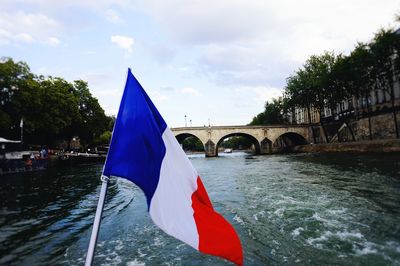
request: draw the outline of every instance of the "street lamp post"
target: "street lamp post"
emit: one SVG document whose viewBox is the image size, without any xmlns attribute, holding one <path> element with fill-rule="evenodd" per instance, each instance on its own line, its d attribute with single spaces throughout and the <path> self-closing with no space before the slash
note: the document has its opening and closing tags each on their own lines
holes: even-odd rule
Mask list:
<svg viewBox="0 0 400 266">
<path fill-rule="evenodd" d="M 21 118 L 20 123 L 20 127 L 21 135 L 20 133 L 21 137 L 21 143 L 23 143 L 23 127 L 24 123 L 23 118 Z"/>
<path fill-rule="evenodd" d="M 183 116 L 185 117 L 185 127 L 187 127 L 187 122 L 186 121 L 187 115 Z"/>
<path fill-rule="evenodd" d="M 394 118 L 395 129 L 396 133 L 396 138 L 399 138 L 399 130 L 397 120 L 397 116 L 395 106 L 395 102 L 394 85 L 396 82 L 396 76 L 397 78 L 396 72 L 395 63 L 398 55 L 396 51 L 393 51 L 391 57 L 391 61 L 392 73 L 393 83 L 391 87 L 390 93 L 391 99 L 392 110 Z"/>
</svg>

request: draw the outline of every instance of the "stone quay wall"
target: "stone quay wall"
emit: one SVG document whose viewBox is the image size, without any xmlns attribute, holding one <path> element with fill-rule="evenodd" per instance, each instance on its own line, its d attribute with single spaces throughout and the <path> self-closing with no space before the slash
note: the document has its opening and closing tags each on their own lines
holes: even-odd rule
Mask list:
<svg viewBox="0 0 400 266">
<path fill-rule="evenodd" d="M 392 139 L 396 138 L 396 134 L 393 113 L 386 113 L 370 117 L 371 125 L 372 140 L 387 139 Z M 369 133 L 369 119 L 366 117 L 356 121 L 352 121 L 349 125 L 353 131 L 356 141 L 370 140 Z M 396 113 L 398 128 L 400 125 L 400 113 Z"/>
<path fill-rule="evenodd" d="M 339 134 L 341 136 L 331 139 L 333 135 L 329 136 L 332 142 L 328 143 L 323 143 L 325 142 L 321 135 L 322 133 L 322 129 L 317 130 L 321 133 L 319 137 L 320 143 L 297 146 L 292 149 L 293 152 L 400 152 L 400 139 L 396 139 L 396 133 L 393 113 L 389 112 L 369 117 L 371 118 L 366 117 L 348 122 L 348 127 L 343 127 Z M 400 127 L 400 113 L 397 113 L 397 119 L 398 127 Z M 371 124 L 371 137 L 370 139 L 369 120 Z M 354 142 L 350 131 L 353 132 L 355 141 Z"/>
<path fill-rule="evenodd" d="M 295 152 L 356 152 L 400 152 L 400 139 L 386 139 L 384 140 L 375 140 L 369 141 L 351 142 L 335 143 L 315 144 L 303 145 L 299 146 L 295 146 L 292 151 Z"/>
</svg>

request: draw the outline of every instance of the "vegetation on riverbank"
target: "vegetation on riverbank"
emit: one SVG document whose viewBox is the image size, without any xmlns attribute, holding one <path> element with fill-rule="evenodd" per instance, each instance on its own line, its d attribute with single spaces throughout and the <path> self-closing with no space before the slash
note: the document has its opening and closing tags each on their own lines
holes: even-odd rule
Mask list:
<svg viewBox="0 0 400 266">
<path fill-rule="evenodd" d="M 32 73 L 28 65 L 24 62 L 15 62 L 10 58 L 5 57 L 0 59 L 0 136 L 12 139 L 20 139 L 20 122 L 23 118 L 23 135 L 25 143 L 55 146 L 68 142 L 75 136 L 79 136 L 80 142 L 84 146 L 109 142 L 114 118 L 107 116 L 95 97 L 89 91 L 88 83 L 82 80 L 76 80 L 71 83 L 60 77 L 46 77 Z"/>
<path fill-rule="evenodd" d="M 242 150 L 251 149 L 252 143 L 250 140 L 244 137 L 238 136 L 234 136 L 226 139 L 221 142 L 220 147 L 220 148 L 224 149 L 228 148 L 236 150 Z M 198 138 L 194 137 L 188 137 L 182 141 L 182 148 L 186 151 L 198 152 L 202 152 L 204 151 L 204 147 L 202 143 Z"/>
<path fill-rule="evenodd" d="M 289 122 L 287 115 L 293 113 L 295 108 L 306 108 L 309 116 L 312 108 L 321 114 L 326 107 L 334 109 L 343 101 L 355 96 L 360 100 L 363 108 L 368 111 L 370 107 L 370 91 L 379 89 L 390 95 L 391 108 L 393 113 L 394 122 L 397 126 L 396 117 L 393 84 L 399 81 L 400 67 L 400 31 L 391 28 L 380 30 L 369 43 L 358 43 L 352 52 L 348 55 L 326 52 L 321 55 L 312 55 L 301 68 L 287 78 L 287 83 L 284 89 L 283 98 L 275 99 L 270 102 L 266 102 L 264 111 L 253 118 L 250 125 L 283 124 Z M 400 136 L 396 125 L 397 136 Z"/>
</svg>

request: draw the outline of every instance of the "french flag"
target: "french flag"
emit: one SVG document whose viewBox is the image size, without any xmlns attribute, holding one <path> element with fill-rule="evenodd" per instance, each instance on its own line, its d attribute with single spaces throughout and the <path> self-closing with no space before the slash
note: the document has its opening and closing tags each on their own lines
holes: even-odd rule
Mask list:
<svg viewBox="0 0 400 266">
<path fill-rule="evenodd" d="M 133 182 L 143 190 L 147 199 L 149 213 L 154 223 L 168 234 L 188 244 L 201 252 L 225 258 L 239 265 L 243 265 L 243 253 L 240 240 L 233 227 L 219 214 L 215 211 L 199 176 L 169 128 L 144 90 L 129 69 L 128 76 L 115 125 L 109 150 L 103 172 L 104 176 L 115 176 L 125 178 Z"/>
</svg>

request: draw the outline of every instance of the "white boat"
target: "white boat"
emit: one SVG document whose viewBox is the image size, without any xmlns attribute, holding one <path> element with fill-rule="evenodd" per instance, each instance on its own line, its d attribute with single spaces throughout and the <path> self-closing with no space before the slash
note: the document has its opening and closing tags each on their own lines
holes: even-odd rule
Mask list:
<svg viewBox="0 0 400 266">
<path fill-rule="evenodd" d="M 224 150 L 224 153 L 232 153 L 233 150 L 229 148 L 228 148 Z"/>
</svg>

